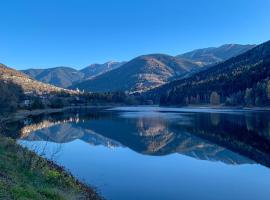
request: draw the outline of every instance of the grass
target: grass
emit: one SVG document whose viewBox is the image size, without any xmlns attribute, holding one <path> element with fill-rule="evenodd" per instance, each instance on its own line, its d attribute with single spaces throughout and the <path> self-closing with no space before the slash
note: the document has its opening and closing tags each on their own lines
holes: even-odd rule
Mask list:
<svg viewBox="0 0 270 200">
<path fill-rule="evenodd" d="M 81 183 L 68 173 L 62 168 L 47 160 L 38 156 L 34 153 L 20 146 L 12 139 L 0 136 L 0 199 L 7 200 L 11 199 L 18 200 L 45 200 L 49 199 L 56 200 L 65 200 L 82 199 L 97 200 L 101 199 L 94 190 Z"/>
</svg>

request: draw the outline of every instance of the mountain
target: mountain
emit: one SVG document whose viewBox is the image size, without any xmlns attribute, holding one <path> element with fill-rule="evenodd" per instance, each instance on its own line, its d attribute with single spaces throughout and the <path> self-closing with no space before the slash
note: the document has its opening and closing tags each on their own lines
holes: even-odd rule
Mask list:
<svg viewBox="0 0 270 200">
<path fill-rule="evenodd" d="M 65 88 L 70 86 L 75 82 L 77 82 L 83 79 L 84 75 L 83 73 L 72 68 L 66 67 L 55 67 L 57 68 L 41 69 L 33 69 L 23 70 L 22 72 L 39 81 L 46 83 L 52 84 L 59 87 L 63 87 Z"/>
<path fill-rule="evenodd" d="M 269 104 L 270 98 L 270 40 L 238 56 L 216 65 L 200 72 L 196 73 L 189 77 L 178 81 L 174 81 L 159 88 L 149 91 L 148 96 L 162 104 L 172 105 L 183 104 L 206 103 L 218 104 L 223 103 L 230 105 L 254 105 L 259 106 Z"/>
<path fill-rule="evenodd" d="M 128 62 L 120 67 L 116 69 L 103 74 L 92 79 L 84 81 L 75 85 L 71 88 L 77 88 L 95 92 L 122 91 L 144 91 L 159 86 L 172 80 L 177 77 L 185 74 L 199 67 L 197 64 L 191 61 L 183 59 L 178 59 L 174 57 L 168 55 L 162 54 L 152 54 L 140 56 Z"/>
<path fill-rule="evenodd" d="M 195 50 L 175 57 L 163 54 L 153 54 L 140 56 L 127 63 L 110 61 L 103 64 L 92 64 L 89 66 L 80 70 L 67 67 L 60 67 L 45 69 L 33 69 L 23 70 L 22 72 L 35 79 L 42 82 L 65 88 L 78 88 L 84 90 L 98 92 L 121 91 L 142 92 L 156 87 L 177 79 L 190 76 L 196 72 L 204 69 L 205 66 L 211 66 L 217 63 L 221 62 L 245 52 L 256 46 L 254 45 L 227 44 L 222 46 Z"/>
<path fill-rule="evenodd" d="M 84 78 L 86 79 L 90 79 L 97 76 L 109 71 L 110 71 L 119 67 L 124 64 L 126 63 L 124 62 L 120 62 L 110 61 L 103 64 L 92 64 L 89 66 L 79 71 L 84 74 Z"/>
<path fill-rule="evenodd" d="M 45 94 L 52 93 L 63 93 L 61 92 L 68 93 L 77 93 L 74 91 L 61 88 L 48 84 L 43 83 L 33 79 L 25 74 L 14 69 L 8 67 L 2 64 L 0 64 L 0 80 L 7 83 L 8 82 L 13 84 L 16 85 L 22 89 L 24 93 L 37 93 L 35 94 L 43 93 L 47 93 Z"/>
<path fill-rule="evenodd" d="M 140 56 L 123 65 L 116 70 L 113 70 L 109 72 L 85 81 L 73 85 L 72 88 L 77 88 L 95 92 L 125 91 L 138 92 L 143 92 L 162 85 L 174 80 L 190 76 L 191 75 L 198 71 L 204 70 L 204 66 L 210 66 L 216 63 L 221 62 L 245 52 L 255 47 L 255 45 L 226 44 L 222 46 L 195 50 L 181 55 L 179 55 L 174 58 L 172 56 L 161 54 L 153 54 Z"/>
<path fill-rule="evenodd" d="M 96 76 L 121 66 L 122 62 L 106 62 L 108 63 L 100 64 L 93 64 L 81 70 L 77 70 L 69 67 L 59 67 L 44 69 L 32 69 L 22 70 L 22 72 L 35 79 L 44 83 L 46 83 L 54 85 L 60 87 L 67 88 L 74 84 L 87 79 L 92 78 Z"/>
<path fill-rule="evenodd" d="M 226 44 L 219 47 L 212 47 L 194 50 L 190 52 L 189 52 L 176 56 L 178 58 L 182 58 L 191 60 L 203 66 L 208 65 L 212 65 L 226 60 L 241 54 L 255 47 L 257 45 L 250 45 L 230 44 Z"/>
</svg>

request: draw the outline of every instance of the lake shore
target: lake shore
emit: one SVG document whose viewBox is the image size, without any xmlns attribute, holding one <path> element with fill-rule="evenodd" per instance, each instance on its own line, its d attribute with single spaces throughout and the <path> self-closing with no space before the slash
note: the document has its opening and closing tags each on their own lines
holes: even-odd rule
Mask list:
<svg viewBox="0 0 270 200">
<path fill-rule="evenodd" d="M 182 106 L 176 107 L 178 106 L 159 106 L 161 107 L 178 108 L 190 108 L 190 109 L 194 108 L 199 109 L 197 108 L 206 109 L 225 109 L 223 110 L 230 109 L 246 110 L 263 111 L 270 111 L 270 107 L 255 107 L 239 106 L 232 106 L 218 105 L 202 104 L 194 104 L 192 105 Z"/>
<path fill-rule="evenodd" d="M 94 189 L 79 181 L 68 172 L 63 167 L 59 166 L 53 162 L 44 158 L 29 150 L 17 144 L 15 140 L 1 135 L 3 134 L 0 132 L 0 199 L 37 199 L 35 200 L 44 199 L 78 199 L 97 200 L 102 199 L 96 192 Z M 30 116 L 36 116 L 44 114 L 50 114 L 67 111 L 67 110 L 81 108 L 73 106 L 64 108 L 52 109 L 28 110 L 20 110 L 14 113 L 7 114 L 0 119 L 0 128 L 5 126 L 6 123 L 23 119 Z"/>
<path fill-rule="evenodd" d="M 43 114 L 50 114 L 68 111 L 74 109 L 108 109 L 114 107 L 130 107 L 127 105 L 98 105 L 96 106 L 69 106 L 61 108 L 50 108 L 46 109 L 26 110 L 19 110 L 15 112 L 3 117 L 0 121 L 0 123 L 12 120 L 12 121 L 21 120 L 27 117 L 32 116 L 37 116 Z M 158 107 L 179 108 L 190 108 L 190 109 L 194 108 L 199 109 L 197 108 L 206 109 L 225 109 L 223 110 L 230 109 L 246 110 L 255 111 L 270 111 L 270 107 L 256 107 L 236 106 L 215 105 L 205 104 L 199 104 L 201 105 L 196 105 L 178 106 L 180 107 L 174 106 L 166 106 L 152 105 L 148 105 L 149 107 L 153 106 Z M 144 105 L 135 105 L 131 107 L 142 106 L 146 106 Z"/>
<path fill-rule="evenodd" d="M 0 200 L 2 196 L 7 197 L 11 197 L 15 200 L 17 196 L 28 195 L 25 199 L 76 199 L 80 196 L 80 199 L 100 199 L 100 198 L 93 189 L 80 182 L 61 167 L 52 162 L 42 158 L 32 153 L 28 150 L 17 144 L 16 144 L 14 140 L 7 138 L 2 139 L 0 135 L 0 160 L 4 162 L 0 162 Z M 29 117 L 33 117 L 44 114 L 50 114 L 62 112 L 74 111 L 73 109 L 85 109 L 89 112 L 117 107 L 135 107 L 137 110 L 136 106 L 109 105 L 107 106 L 72 106 L 63 108 L 53 109 L 29 110 L 21 110 L 15 113 L 6 116 L 6 120 L 20 120 Z M 192 109 L 201 111 L 200 109 L 204 110 L 204 112 L 215 112 L 210 109 L 217 109 L 216 112 L 224 112 L 221 110 L 244 110 L 265 111 L 270 110 L 269 108 L 260 108 L 254 107 L 250 108 L 242 107 L 233 107 L 206 105 L 189 105 L 191 106 L 179 107 L 160 107 L 165 110 L 166 108 L 174 110 L 189 110 L 186 112 L 193 112 Z M 33 156 L 36 161 L 26 162 L 24 160 L 29 160 Z M 62 187 L 63 183 L 68 185 L 70 181 L 73 184 Z M 147 107 L 155 107 L 154 111 L 160 109 L 156 109 L 157 105 Z M 43 185 L 47 185 L 44 193 L 43 189 Z M 41 166 L 36 164 L 38 163 L 45 163 Z M 16 180 L 11 183 L 7 182 L 11 180 Z M 33 183 L 38 183 L 38 186 L 31 184 Z M 59 178 L 60 184 L 56 182 Z M 19 163 L 19 165 L 14 165 L 14 163 Z M 72 115 L 77 113 L 76 112 L 72 112 Z M 39 176 L 38 180 L 34 179 Z M 48 173 L 50 177 L 46 177 Z M 64 178 L 68 176 L 68 180 Z M 11 187 L 6 185 L 11 184 Z M 73 198 L 67 198 L 71 196 Z"/>
<path fill-rule="evenodd" d="M 0 123 L 3 122 L 14 121 L 21 120 L 27 117 L 32 116 L 36 116 L 44 114 L 50 114 L 63 112 L 75 109 L 104 109 L 113 107 L 109 105 L 107 106 L 69 106 L 61 108 L 52 108 L 44 109 L 26 110 L 19 110 L 13 113 L 8 114 L 5 116 L 3 116 L 0 122 Z"/>
<path fill-rule="evenodd" d="M 57 199 L 61 200 L 67 199 L 98 200 L 102 199 L 96 192 L 95 190 L 80 182 L 63 168 L 54 164 L 54 163 L 39 156 L 35 153 L 19 145 L 12 139 L 0 136 L 0 199 L 31 199 L 35 200 L 44 199 Z"/>
</svg>

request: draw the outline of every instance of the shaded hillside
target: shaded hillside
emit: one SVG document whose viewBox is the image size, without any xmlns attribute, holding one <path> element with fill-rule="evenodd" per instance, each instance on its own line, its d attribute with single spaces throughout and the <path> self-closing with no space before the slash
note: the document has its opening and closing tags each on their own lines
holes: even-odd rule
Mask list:
<svg viewBox="0 0 270 200">
<path fill-rule="evenodd" d="M 182 58 L 191 60 L 203 66 L 207 65 L 211 65 L 220 62 L 224 61 L 231 58 L 235 56 L 237 56 L 255 47 L 255 45 L 250 45 L 230 44 L 226 44 L 219 47 L 212 47 L 194 50 L 190 52 L 189 52 L 176 56 L 178 58 Z"/>
<path fill-rule="evenodd" d="M 270 96 L 270 42 L 266 42 L 256 47 L 245 53 L 212 67 L 195 74 L 188 78 L 172 82 L 159 88 L 150 91 L 147 95 L 152 99 L 162 104 L 172 105 L 202 103 L 209 103 L 216 104 L 225 103 L 229 105 L 255 105 L 260 106 L 269 104 Z"/>
<path fill-rule="evenodd" d="M 84 75 L 83 73 L 76 70 L 72 68 L 66 67 L 55 67 L 57 68 L 43 69 L 33 69 L 23 70 L 22 72 L 39 81 L 46 83 L 52 84 L 59 87 L 63 87 L 65 88 L 70 86 L 75 82 L 77 82 L 83 79 Z"/>
<path fill-rule="evenodd" d="M 108 63 L 100 64 L 93 64 L 81 70 L 77 70 L 69 67 L 59 67 L 44 69 L 32 69 L 22 70 L 22 72 L 35 79 L 44 83 L 46 83 L 54 85 L 60 87 L 67 88 L 74 84 L 94 77 L 102 74 L 109 71 L 117 68 L 123 64 L 123 62 L 106 62 Z"/>
<path fill-rule="evenodd" d="M 161 85 L 177 77 L 185 74 L 199 67 L 198 65 L 190 61 L 183 59 L 180 60 L 168 55 L 160 54 L 152 54 L 150 55 L 146 55 L 140 56 L 136 58 L 125 64 L 119 68 L 111 71 L 89 80 L 74 85 L 73 88 L 84 89 L 88 91 L 100 92 L 117 91 L 144 91 Z"/>
</svg>

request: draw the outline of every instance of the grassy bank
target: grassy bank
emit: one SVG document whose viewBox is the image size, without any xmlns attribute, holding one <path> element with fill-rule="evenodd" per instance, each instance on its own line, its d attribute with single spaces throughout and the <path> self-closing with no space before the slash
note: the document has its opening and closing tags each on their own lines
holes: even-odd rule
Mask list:
<svg viewBox="0 0 270 200">
<path fill-rule="evenodd" d="M 51 162 L 44 159 L 38 156 L 34 153 L 16 144 L 14 140 L 0 136 L 0 199 L 10 200 L 8 199 L 21 200 L 39 200 L 54 199 L 52 200 L 85 199 L 98 200 L 100 198 L 94 190 L 79 182 L 73 177 L 62 169 Z"/>
</svg>

